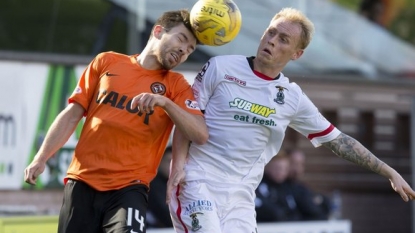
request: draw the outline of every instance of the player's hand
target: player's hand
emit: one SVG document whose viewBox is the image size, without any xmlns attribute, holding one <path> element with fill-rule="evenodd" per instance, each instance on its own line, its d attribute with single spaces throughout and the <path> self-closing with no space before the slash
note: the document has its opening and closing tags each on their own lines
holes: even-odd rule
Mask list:
<svg viewBox="0 0 415 233">
<path fill-rule="evenodd" d="M 173 172 L 172 172 L 167 183 L 166 199 L 166 203 L 169 204 L 171 200 L 171 196 L 174 194 L 172 192 L 176 189 L 178 185 L 184 181 L 185 174 L 184 170 L 179 170 L 181 171 Z"/>
<path fill-rule="evenodd" d="M 24 173 L 24 181 L 27 183 L 34 185 L 36 184 L 37 177 L 45 170 L 46 164 L 47 163 L 36 160 L 33 160 L 31 164 L 25 169 Z"/>
<path fill-rule="evenodd" d="M 157 106 L 164 107 L 166 103 L 166 97 L 163 96 L 158 94 L 146 93 L 141 93 L 133 98 L 131 104 L 131 108 L 133 109 L 138 108 L 140 112 L 145 112 L 149 114 L 150 114 L 154 111 L 154 107 Z"/>
<path fill-rule="evenodd" d="M 405 202 L 407 202 L 410 200 L 414 200 L 415 198 L 415 192 L 410 186 L 402 177 L 402 176 L 397 173 L 396 173 L 389 179 L 391 183 L 392 188 L 398 193 Z"/>
</svg>

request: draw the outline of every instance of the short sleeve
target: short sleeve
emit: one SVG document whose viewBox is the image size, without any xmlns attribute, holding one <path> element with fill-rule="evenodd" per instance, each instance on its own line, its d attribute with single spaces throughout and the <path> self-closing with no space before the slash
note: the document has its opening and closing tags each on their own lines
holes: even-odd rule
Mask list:
<svg viewBox="0 0 415 233">
<path fill-rule="evenodd" d="M 180 74 L 177 75 L 179 76 L 175 78 L 176 82 L 175 81 L 174 91 L 175 89 L 173 96 L 171 96 L 171 99 L 179 106 L 190 113 L 199 115 L 203 115 L 196 100 L 195 99 L 192 89 L 190 85 L 184 77 Z"/>
<path fill-rule="evenodd" d="M 294 117 L 289 126 L 300 133 L 308 138 L 315 147 L 321 146 L 322 143 L 330 141 L 336 138 L 341 132 L 335 127 L 320 113 L 318 109 L 306 95 L 305 93 L 301 91 L 298 108 L 296 113 Z"/>
<path fill-rule="evenodd" d="M 76 102 L 84 107 L 84 109 L 88 109 L 90 103 L 93 97 L 94 93 L 99 81 L 99 77 L 101 73 L 101 66 L 103 54 L 100 54 L 91 61 L 82 74 L 75 89 L 71 95 L 68 100 L 69 103 Z"/>
<path fill-rule="evenodd" d="M 201 69 L 198 73 L 196 77 L 192 86 L 192 88 L 193 92 L 201 110 L 205 110 L 210 98 L 212 95 L 214 90 L 215 84 L 218 78 L 217 75 L 215 59 L 211 58 Z"/>
</svg>

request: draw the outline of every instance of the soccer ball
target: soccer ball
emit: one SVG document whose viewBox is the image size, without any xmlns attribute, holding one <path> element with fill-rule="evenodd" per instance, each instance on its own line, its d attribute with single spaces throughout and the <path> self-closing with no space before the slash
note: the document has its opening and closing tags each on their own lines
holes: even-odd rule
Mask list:
<svg viewBox="0 0 415 233">
<path fill-rule="evenodd" d="M 198 0 L 191 9 L 190 14 L 190 19 L 195 35 L 201 44 L 212 46 L 221 46 L 233 40 L 238 34 L 241 28 L 242 20 L 241 12 L 235 3 L 231 0 Z"/>
</svg>

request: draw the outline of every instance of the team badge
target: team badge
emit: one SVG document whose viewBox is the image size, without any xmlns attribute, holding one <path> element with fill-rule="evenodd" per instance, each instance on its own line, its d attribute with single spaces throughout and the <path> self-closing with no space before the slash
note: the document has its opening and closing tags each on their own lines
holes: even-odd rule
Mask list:
<svg viewBox="0 0 415 233">
<path fill-rule="evenodd" d="M 154 82 L 156 83 L 151 84 L 150 88 L 153 93 L 156 94 L 164 95 L 166 91 L 166 89 L 165 85 L 159 82 Z"/>
<path fill-rule="evenodd" d="M 275 102 L 282 105 L 282 104 L 286 103 L 285 102 L 284 98 L 285 100 L 284 90 L 288 90 L 287 88 L 280 86 L 276 86 L 277 90 L 278 88 L 278 92 L 277 94 L 275 99 L 274 97 L 274 102 Z"/>
<path fill-rule="evenodd" d="M 192 231 L 197 231 L 201 229 L 202 227 L 199 223 L 199 219 L 197 217 L 198 214 L 204 214 L 200 212 L 196 212 L 191 214 L 190 213 L 190 217 L 192 220 L 191 224 L 192 226 Z"/>
</svg>

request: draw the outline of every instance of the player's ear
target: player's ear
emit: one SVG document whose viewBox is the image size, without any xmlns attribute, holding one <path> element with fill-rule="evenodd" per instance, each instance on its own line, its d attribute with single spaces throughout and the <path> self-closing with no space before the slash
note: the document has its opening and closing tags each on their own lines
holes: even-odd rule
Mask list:
<svg viewBox="0 0 415 233">
<path fill-rule="evenodd" d="M 160 39 L 163 31 L 163 27 L 160 25 L 155 25 L 153 32 L 152 32 L 154 37 L 158 39 Z"/>
<path fill-rule="evenodd" d="M 292 55 L 291 60 L 296 60 L 300 58 L 304 52 L 304 51 L 303 49 L 299 49 Z"/>
</svg>

